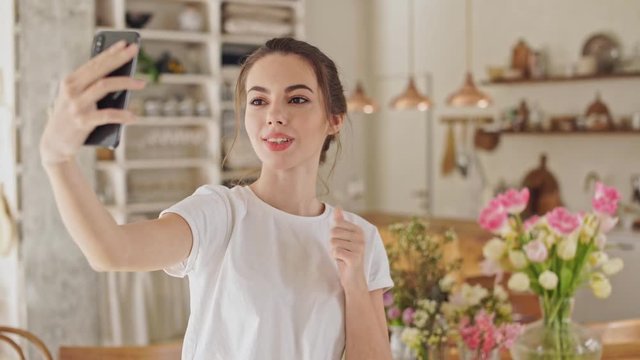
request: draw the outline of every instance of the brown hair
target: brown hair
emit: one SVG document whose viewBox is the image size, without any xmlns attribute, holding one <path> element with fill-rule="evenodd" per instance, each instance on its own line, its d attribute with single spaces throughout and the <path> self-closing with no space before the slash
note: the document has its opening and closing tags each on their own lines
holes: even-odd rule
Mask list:
<svg viewBox="0 0 640 360">
<path fill-rule="evenodd" d="M 243 106 L 246 101 L 246 78 L 253 65 L 259 60 L 268 55 L 275 54 L 286 55 L 290 54 L 299 56 L 308 62 L 314 70 L 322 97 L 326 116 L 347 114 L 347 106 L 343 88 L 339 78 L 337 67 L 332 60 L 316 47 L 305 42 L 288 37 L 282 38 L 273 38 L 252 53 L 244 60 L 236 83 L 235 94 L 236 128 L 236 139 L 238 134 Z M 320 159 L 320 165 L 326 161 L 326 154 L 332 142 L 336 141 L 336 135 L 328 135 L 323 144 Z M 338 154 L 341 150 L 341 144 L 338 138 Z M 331 172 L 335 167 L 336 156 Z"/>
</svg>

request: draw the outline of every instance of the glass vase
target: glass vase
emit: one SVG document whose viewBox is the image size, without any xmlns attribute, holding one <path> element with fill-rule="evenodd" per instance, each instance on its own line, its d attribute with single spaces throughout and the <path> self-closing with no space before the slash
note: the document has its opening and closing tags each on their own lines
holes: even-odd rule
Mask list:
<svg viewBox="0 0 640 360">
<path fill-rule="evenodd" d="M 468 346 L 461 342 L 458 346 L 459 360 L 499 360 L 500 358 L 499 349 L 496 348 L 490 351 L 486 356 L 481 353 L 480 349 L 472 349 L 468 347 Z"/>
<path fill-rule="evenodd" d="M 602 348 L 600 340 L 590 331 L 571 320 L 573 305 L 573 298 L 565 298 L 554 300 L 541 297 L 540 302 L 543 316 L 542 320 L 529 324 L 511 348 L 511 354 L 514 360 L 581 360 L 600 359 L 602 354 Z"/>
<path fill-rule="evenodd" d="M 402 333 L 405 328 L 404 326 L 394 325 L 389 327 L 390 331 L 390 344 L 392 355 L 393 360 L 416 360 L 416 355 L 406 344 L 401 341 Z"/>
<path fill-rule="evenodd" d="M 445 341 L 435 345 L 427 345 L 425 344 L 423 348 L 418 352 L 414 358 L 418 360 L 444 360 L 448 359 L 449 349 L 448 345 Z"/>
</svg>

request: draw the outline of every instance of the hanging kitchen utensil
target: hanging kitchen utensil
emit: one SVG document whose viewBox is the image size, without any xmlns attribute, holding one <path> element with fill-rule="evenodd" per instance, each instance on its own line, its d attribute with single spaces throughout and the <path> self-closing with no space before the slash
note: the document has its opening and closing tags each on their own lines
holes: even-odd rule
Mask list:
<svg viewBox="0 0 640 360">
<path fill-rule="evenodd" d="M 530 200 L 524 212 L 523 217 L 526 218 L 533 215 L 537 215 L 541 216 L 556 207 L 563 205 L 560 194 L 559 185 L 555 177 L 547 168 L 547 156 L 543 153 L 540 157 L 540 165 L 528 173 L 523 180 L 523 186 L 528 188 L 530 192 Z"/>
<path fill-rule="evenodd" d="M 14 218 L 13 218 L 6 198 L 4 192 L 3 184 L 0 184 L 0 257 L 8 255 L 10 251 L 15 244 L 16 240 L 16 226 Z"/>
<path fill-rule="evenodd" d="M 447 122 L 447 136 L 444 153 L 441 165 L 442 175 L 447 175 L 455 169 L 456 165 L 456 143 L 455 139 L 454 126 L 453 122 Z"/>
<path fill-rule="evenodd" d="M 467 177 L 470 160 L 468 144 L 468 130 L 468 121 L 463 121 L 461 128 L 461 133 L 458 150 L 456 153 L 456 165 L 458 170 L 463 177 Z"/>
</svg>

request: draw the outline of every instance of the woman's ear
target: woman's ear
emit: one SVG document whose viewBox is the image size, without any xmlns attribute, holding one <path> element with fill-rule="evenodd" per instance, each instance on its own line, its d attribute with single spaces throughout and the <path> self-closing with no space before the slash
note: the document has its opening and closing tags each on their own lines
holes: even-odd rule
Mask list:
<svg viewBox="0 0 640 360">
<path fill-rule="evenodd" d="M 345 114 L 339 114 L 335 115 L 331 115 L 330 120 L 329 136 L 330 135 L 335 135 L 340 132 L 341 129 L 344 123 Z"/>
</svg>

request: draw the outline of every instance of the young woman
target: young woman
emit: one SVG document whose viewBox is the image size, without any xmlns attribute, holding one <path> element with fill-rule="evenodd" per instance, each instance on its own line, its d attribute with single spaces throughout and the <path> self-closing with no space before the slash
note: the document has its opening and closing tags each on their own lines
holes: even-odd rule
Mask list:
<svg viewBox="0 0 640 360">
<path fill-rule="evenodd" d="M 334 62 L 314 46 L 289 38 L 277 38 L 269 41 L 245 60 L 236 87 L 236 111 L 244 115 L 244 124 L 253 147 L 262 163 L 260 178 L 250 185 L 230 189 L 217 185 L 203 185 L 192 195 L 166 210 L 155 220 L 118 225 L 100 202 L 83 176 L 75 160 L 75 154 L 94 126 L 109 123 L 129 124 L 136 118 L 127 110 L 96 110 L 95 102 L 108 93 L 122 89 L 138 90 L 145 86 L 141 80 L 103 77 L 129 60 L 139 52 L 135 45 L 117 44 L 80 67 L 64 79 L 40 144 L 41 155 L 64 223 L 93 268 L 100 271 L 149 271 L 163 269 L 172 276 L 190 276 L 191 314 L 183 345 L 183 358 L 232 360 L 253 359 L 339 359 L 345 354 L 347 360 L 391 359 L 382 295 L 392 285 L 386 254 L 377 229 L 362 218 L 319 201 L 316 195 L 318 169 L 343 125 L 346 109 L 346 101 Z"/>
</svg>

